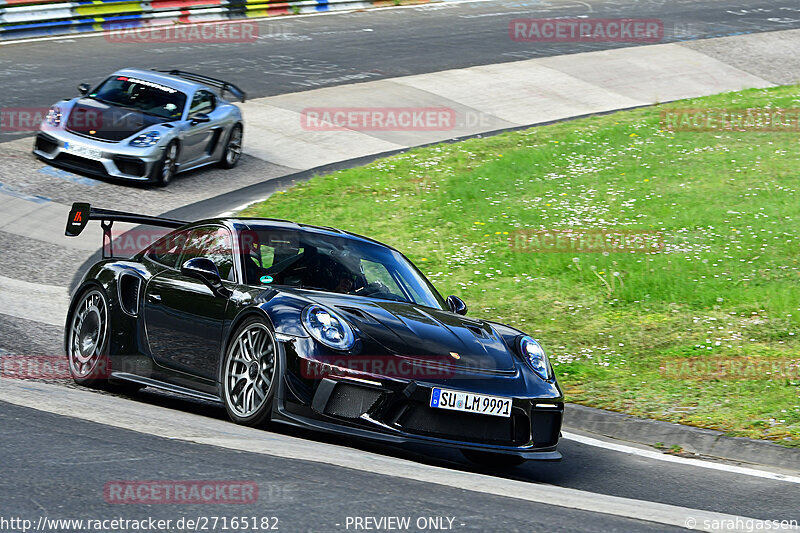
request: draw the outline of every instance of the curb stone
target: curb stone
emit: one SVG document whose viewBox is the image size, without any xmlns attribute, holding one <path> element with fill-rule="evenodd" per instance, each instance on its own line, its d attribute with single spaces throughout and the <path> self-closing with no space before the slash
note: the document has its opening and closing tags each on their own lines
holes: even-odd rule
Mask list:
<svg viewBox="0 0 800 533">
<path fill-rule="evenodd" d="M 572 429 L 594 433 L 608 437 L 653 446 L 657 441 L 667 446 L 678 445 L 689 452 L 702 455 L 756 464 L 800 470 L 800 449 L 784 447 L 774 443 L 741 437 L 727 437 L 723 432 L 644 418 L 575 404 L 568 403 L 565 407 L 563 427 L 568 430 Z"/>
</svg>

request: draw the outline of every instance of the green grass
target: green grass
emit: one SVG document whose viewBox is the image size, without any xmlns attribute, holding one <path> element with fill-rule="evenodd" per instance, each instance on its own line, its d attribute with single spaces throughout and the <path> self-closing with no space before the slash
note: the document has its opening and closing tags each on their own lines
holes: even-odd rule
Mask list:
<svg viewBox="0 0 800 533">
<path fill-rule="evenodd" d="M 800 369 L 789 379 L 714 379 L 712 375 L 668 379 L 659 369 L 666 360 L 685 358 L 800 359 L 800 259 L 799 135 L 791 133 L 673 133 L 659 129 L 661 109 L 673 107 L 800 107 L 800 86 L 738 92 L 562 123 L 453 144 L 417 149 L 361 167 L 314 178 L 245 211 L 248 216 L 267 216 L 338 227 L 373 237 L 404 251 L 427 274 L 443 294 L 458 294 L 470 305 L 470 315 L 505 322 L 538 337 L 549 352 L 569 401 L 670 421 L 722 430 L 732 435 L 773 440 L 788 446 L 800 446 Z M 569 227 L 659 231 L 664 235 L 665 249 L 649 253 L 525 253 L 511 247 L 508 239 L 518 229 L 552 229 Z"/>
</svg>

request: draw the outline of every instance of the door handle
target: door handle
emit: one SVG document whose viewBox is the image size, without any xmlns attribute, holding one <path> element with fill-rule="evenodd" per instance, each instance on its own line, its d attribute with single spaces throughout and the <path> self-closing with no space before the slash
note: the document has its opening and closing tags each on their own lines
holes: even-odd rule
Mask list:
<svg viewBox="0 0 800 533">
<path fill-rule="evenodd" d="M 147 295 L 147 301 L 151 303 L 157 303 L 161 302 L 161 295 L 157 294 L 152 294 L 152 293 Z"/>
</svg>

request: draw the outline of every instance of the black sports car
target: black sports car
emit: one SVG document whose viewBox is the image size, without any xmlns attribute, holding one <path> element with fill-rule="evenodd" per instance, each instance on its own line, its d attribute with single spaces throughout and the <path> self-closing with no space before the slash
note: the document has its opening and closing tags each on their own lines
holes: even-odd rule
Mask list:
<svg viewBox="0 0 800 533">
<path fill-rule="evenodd" d="M 114 220 L 165 227 L 173 230 L 130 259 L 107 257 L 90 267 L 72 298 L 65 329 L 65 347 L 73 379 L 83 385 L 151 386 L 222 403 L 233 422 L 254 426 L 269 420 L 393 443 L 426 443 L 458 448 L 471 460 L 495 464 L 517 464 L 527 459 L 557 460 L 564 398 L 543 348 L 532 337 L 506 325 L 465 317 L 466 305 L 455 295 L 444 300 L 422 273 L 398 251 L 371 239 L 340 230 L 272 219 L 218 218 L 193 223 L 92 208 L 88 204 L 75 203 L 65 229 L 68 236 L 80 235 L 89 220 L 100 220 L 109 244 Z"/>
</svg>

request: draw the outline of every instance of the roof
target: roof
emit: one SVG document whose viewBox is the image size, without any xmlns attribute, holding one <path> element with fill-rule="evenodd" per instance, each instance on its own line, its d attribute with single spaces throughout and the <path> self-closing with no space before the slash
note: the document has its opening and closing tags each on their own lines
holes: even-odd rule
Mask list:
<svg viewBox="0 0 800 533">
<path fill-rule="evenodd" d="M 283 229 L 350 239 L 351 240 L 378 245 L 396 251 L 393 247 L 379 241 L 361 235 L 331 227 L 299 223 L 280 219 L 262 218 L 236 217 L 238 218 L 226 218 L 220 219 L 228 222 L 238 229 L 252 230 L 265 229 Z"/>
</svg>

